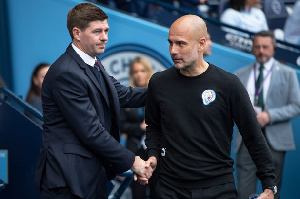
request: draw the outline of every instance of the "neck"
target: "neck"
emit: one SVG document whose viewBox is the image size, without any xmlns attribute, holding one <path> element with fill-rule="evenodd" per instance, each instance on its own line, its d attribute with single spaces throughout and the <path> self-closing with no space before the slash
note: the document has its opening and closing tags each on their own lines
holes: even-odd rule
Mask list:
<svg viewBox="0 0 300 199">
<path fill-rule="evenodd" d="M 72 42 L 72 43 L 84 53 L 94 58 L 96 58 L 96 56 L 95 55 L 91 55 L 87 53 L 80 43 L 74 39 Z"/>
<path fill-rule="evenodd" d="M 184 75 L 185 76 L 191 77 L 196 76 L 197 76 L 203 73 L 208 69 L 209 65 L 208 63 L 203 60 L 202 62 L 194 67 L 195 66 L 191 66 L 184 69 L 180 69 L 180 73 Z"/>
<path fill-rule="evenodd" d="M 247 11 L 251 11 L 249 10 L 254 6 L 252 4 L 248 3 L 246 3 L 245 8 Z"/>
</svg>

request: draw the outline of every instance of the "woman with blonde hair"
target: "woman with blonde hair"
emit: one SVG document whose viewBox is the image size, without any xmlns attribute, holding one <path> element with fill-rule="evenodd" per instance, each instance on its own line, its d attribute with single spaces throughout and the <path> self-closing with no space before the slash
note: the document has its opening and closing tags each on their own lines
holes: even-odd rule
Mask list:
<svg viewBox="0 0 300 199">
<path fill-rule="evenodd" d="M 130 64 L 129 75 L 130 79 L 129 77 L 130 86 L 135 87 L 147 87 L 151 76 L 152 76 L 153 72 L 153 68 L 149 59 L 143 56 L 137 56 Z"/>
</svg>

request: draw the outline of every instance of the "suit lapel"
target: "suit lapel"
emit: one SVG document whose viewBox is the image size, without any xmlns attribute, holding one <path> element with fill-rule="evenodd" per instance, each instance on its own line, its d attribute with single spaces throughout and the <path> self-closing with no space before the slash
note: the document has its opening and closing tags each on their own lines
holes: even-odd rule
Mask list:
<svg viewBox="0 0 300 199">
<path fill-rule="evenodd" d="M 271 94 L 273 89 L 276 89 L 277 85 L 276 82 L 273 81 L 277 81 L 279 80 L 279 76 L 277 75 L 281 74 L 278 72 L 280 72 L 280 68 L 279 64 L 275 59 L 274 63 L 274 67 L 273 65 L 272 70 L 271 77 L 269 87 L 267 95 L 267 98 L 268 100 Z"/>
<path fill-rule="evenodd" d="M 67 51 L 74 59 L 85 72 L 86 74 L 91 80 L 100 92 L 104 98 L 106 103 L 107 103 L 107 106 L 109 106 L 109 102 L 106 95 L 105 97 L 103 93 L 103 92 L 100 87 L 99 82 L 96 78 L 94 74 L 91 71 L 88 66 L 75 51 L 71 45 L 72 44 L 70 44 L 67 49 Z"/>
<path fill-rule="evenodd" d="M 247 86 L 250 76 L 251 72 L 253 69 L 253 65 L 251 65 L 247 67 L 245 72 L 241 74 L 243 75 L 240 77 L 240 79 L 246 89 L 247 87 Z"/>
</svg>

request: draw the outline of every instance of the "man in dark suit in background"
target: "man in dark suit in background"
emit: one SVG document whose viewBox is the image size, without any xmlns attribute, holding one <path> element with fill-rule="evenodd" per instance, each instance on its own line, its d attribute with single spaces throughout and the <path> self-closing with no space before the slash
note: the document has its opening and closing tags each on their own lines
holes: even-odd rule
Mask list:
<svg viewBox="0 0 300 199">
<path fill-rule="evenodd" d="M 82 3 L 70 10 L 68 14 L 67 25 L 72 41 L 64 54 L 60 56 L 50 68 L 44 80 L 42 91 L 42 99 L 44 119 L 43 133 L 42 137 L 43 141 L 36 176 L 36 181 L 41 191 L 42 198 L 88 198 L 95 198 L 99 199 L 106 198 L 106 179 L 113 179 L 117 174 L 131 169 L 137 174 L 146 178 L 150 178 L 152 174 L 152 168 L 145 162 L 124 147 L 119 142 L 119 113 L 120 107 L 140 107 L 145 105 L 147 88 L 135 88 L 125 87 L 112 77 L 107 75 L 97 55 L 103 54 L 108 38 L 109 27 L 107 21 L 108 17 L 101 9 L 91 3 Z"/>
</svg>

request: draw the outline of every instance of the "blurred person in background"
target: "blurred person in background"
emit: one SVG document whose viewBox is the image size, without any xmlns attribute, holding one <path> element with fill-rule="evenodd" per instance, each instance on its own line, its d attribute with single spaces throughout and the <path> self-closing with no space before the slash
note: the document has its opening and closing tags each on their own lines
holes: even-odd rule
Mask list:
<svg viewBox="0 0 300 199">
<path fill-rule="evenodd" d="M 179 0 L 180 6 L 182 8 L 187 9 L 193 12 L 193 14 L 199 14 L 204 17 L 208 17 L 209 6 L 206 4 L 208 0 Z"/>
<path fill-rule="evenodd" d="M 212 43 L 211 37 L 209 31 L 207 31 L 206 41 L 206 45 L 203 52 L 203 56 L 210 56 L 212 54 L 211 50 L 213 42 Z"/>
<path fill-rule="evenodd" d="M 121 109 L 120 122 L 120 128 L 121 132 L 126 133 L 127 136 L 126 147 L 136 155 L 143 157 L 145 153 L 145 142 L 144 144 L 146 126 L 145 121 L 144 108 L 128 108 L 124 109 Z M 148 58 L 142 56 L 138 56 L 130 63 L 129 76 L 130 86 L 134 87 L 147 87 L 149 80 L 153 73 L 153 69 L 151 64 Z M 146 190 L 150 187 L 141 185 L 137 181 L 133 181 L 131 185 L 132 193 L 132 199 L 146 199 Z"/>
<path fill-rule="evenodd" d="M 6 87 L 6 84 L 2 78 L 0 74 L 0 87 Z M 0 93 L 0 99 L 3 99 L 4 97 L 2 93 Z"/>
<path fill-rule="evenodd" d="M 259 4 L 259 0 L 230 0 L 229 4 L 229 8 L 226 9 L 222 14 L 220 18 L 220 21 L 226 24 L 234 26 L 252 32 L 258 32 L 262 30 L 269 30 L 267 22 L 266 17 L 262 10 L 256 6 Z M 229 28 L 222 28 L 226 31 L 229 32 L 243 36 L 248 37 L 248 34 L 243 33 Z"/>
<path fill-rule="evenodd" d="M 286 151 L 295 150 L 295 145 L 291 123 L 291 119 L 300 114 L 300 95 L 298 78 L 295 71 L 289 67 L 280 63 L 273 57 L 275 52 L 276 40 L 274 34 L 269 31 L 261 31 L 254 35 L 252 52 L 256 59 L 255 63 L 249 66 L 240 69 L 235 73 L 240 79 L 246 88 L 255 111 L 257 120 L 260 125 L 263 135 L 266 140 L 271 152 L 275 168 L 275 183 L 278 189 L 274 199 L 279 199 Z M 247 199 L 252 194 L 256 192 L 257 180 L 257 169 L 250 156 L 243 141 L 245 141 L 238 132 L 235 138 L 235 146 L 234 150 L 237 154 L 236 158 L 237 164 L 237 177 L 239 196 L 240 199 Z"/>
<path fill-rule="evenodd" d="M 6 87 L 6 85 L 4 81 L 1 76 L 0 74 L 0 87 Z"/>
<path fill-rule="evenodd" d="M 300 8 L 300 1 L 298 0 L 295 4 L 293 8 L 293 12 L 288 18 L 285 24 L 284 31 L 284 37 L 285 41 L 286 41 L 293 44 L 298 45 L 300 46 Z"/>
<path fill-rule="evenodd" d="M 35 68 L 31 76 L 31 81 L 29 90 L 26 97 L 26 101 L 39 111 L 42 113 L 43 110 L 42 109 L 41 92 L 42 84 L 45 76 L 50 66 L 48 63 L 39 63 Z"/>
</svg>

